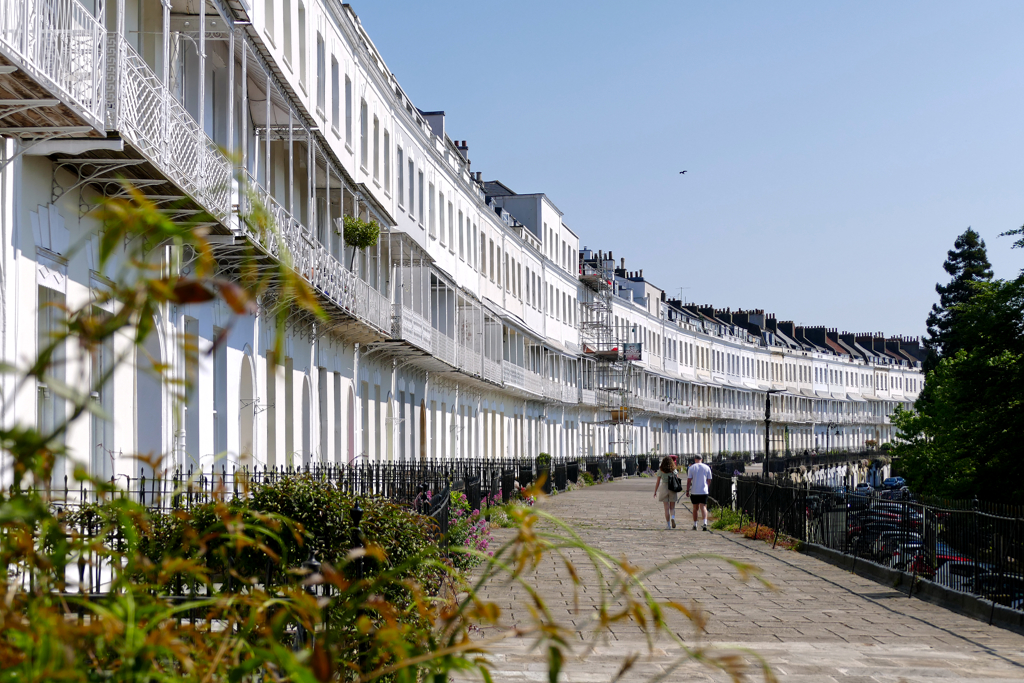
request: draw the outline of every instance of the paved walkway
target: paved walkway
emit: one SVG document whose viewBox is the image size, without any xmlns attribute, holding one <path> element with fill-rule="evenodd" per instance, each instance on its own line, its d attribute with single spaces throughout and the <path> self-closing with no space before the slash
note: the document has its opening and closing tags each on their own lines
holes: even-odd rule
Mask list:
<svg viewBox="0 0 1024 683">
<path fill-rule="evenodd" d="M 665 530 L 661 506 L 651 497 L 654 481 L 632 478 L 547 498 L 543 508 L 571 523 L 588 543 L 647 568 L 683 554 L 709 552 L 758 565 L 777 591 L 773 592 L 754 582 L 742 583 L 718 560 L 697 559 L 664 572 L 649 583 L 657 595 L 686 604 L 694 598 L 711 617 L 702 641 L 723 648 L 750 648 L 765 657 L 780 680 L 842 683 L 958 681 L 1024 681 L 1024 636 L 951 612 L 797 552 L 771 549 L 770 544 L 751 541 L 729 532 L 692 531 L 688 507 L 677 511 L 677 530 Z M 561 680 L 573 682 L 611 681 L 623 658 L 632 652 L 645 653 L 622 681 L 645 681 L 662 672 L 681 653 L 676 645 L 663 638 L 653 655 L 647 655 L 644 637 L 637 627 L 623 624 L 584 661 L 574 658 L 567 662 Z M 496 681 L 547 681 L 547 671 L 542 654 L 528 651 L 529 643 L 514 641 L 503 644 L 492 657 Z M 573 594 L 565 568 L 552 561 L 541 565 L 535 583 L 552 607 L 573 613 Z M 509 586 L 491 586 L 486 597 L 499 603 L 513 620 L 527 613 L 521 592 Z M 673 681 L 728 681 L 730 676 L 690 662 L 667 678 Z M 688 645 L 698 642 L 688 621 L 677 615 L 671 625 Z M 751 680 L 760 680 L 760 672 L 753 670 Z M 509 531 L 499 530 L 499 538 L 508 538 Z"/>
</svg>

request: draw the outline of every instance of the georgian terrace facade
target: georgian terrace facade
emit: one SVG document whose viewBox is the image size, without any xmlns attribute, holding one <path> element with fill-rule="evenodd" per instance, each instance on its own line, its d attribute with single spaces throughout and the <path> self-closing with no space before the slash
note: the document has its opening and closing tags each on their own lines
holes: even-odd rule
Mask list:
<svg viewBox="0 0 1024 683">
<path fill-rule="evenodd" d="M 773 452 L 833 449 L 858 450 L 890 441 L 894 436 L 889 417 L 898 406 L 909 410 L 923 386 L 922 362 L 924 354 L 917 339 L 888 338 L 880 334 L 849 334 L 823 328 L 805 328 L 777 320 L 761 311 L 726 311 L 667 299 L 664 290 L 645 280 L 642 271 L 626 271 L 624 258 L 615 264 L 610 253 L 582 250 L 581 263 L 602 263 L 615 274 L 612 321 L 618 340 L 643 344 L 636 395 L 636 449 L 688 454 L 749 453 L 764 451 L 764 392 L 774 391 L 770 443 Z"/>
<path fill-rule="evenodd" d="M 51 302 L 79 306 L 105 286 L 90 237 L 98 228 L 89 208 L 100 198 L 119 194 L 124 177 L 178 221 L 205 215 L 221 271 L 229 274 L 240 246 L 253 245 L 269 260 L 287 252 L 316 292 L 330 321 L 290 318 L 281 359 L 272 357 L 274 297 L 263 300 L 259 312 L 235 322 L 213 354 L 185 353 L 184 348 L 208 348 L 232 318 L 226 307 L 207 305 L 169 306 L 158 315 L 157 331 L 143 351 L 115 345 L 87 359 L 69 353 L 57 379 L 97 377 L 122 352 L 133 358 L 92 394 L 114 420 L 80 419 L 65 436 L 73 456 L 100 477 L 138 473 L 134 452 L 161 455 L 164 467 L 273 466 L 375 459 L 417 459 L 615 452 L 758 450 L 759 393 L 767 386 L 786 388 L 776 418 L 791 447 L 825 447 L 822 435 L 858 447 L 864 437 L 888 440 L 887 414 L 895 403 L 912 401 L 920 369 L 878 359 L 852 360 L 825 348 L 801 351 L 670 304 L 641 278 L 617 277 L 612 325 L 646 343 L 631 380 L 629 421 L 618 425 L 587 383 L 588 356 L 581 347 L 580 241 L 557 206 L 543 193 L 521 194 L 471 171 L 467 144 L 449 138 L 443 112 L 422 112 L 410 102 L 348 5 L 314 0 L 80 2 L 76 0 L 2 1 L 0 85 L 7 101 L 2 111 L 3 359 L 31 359 L 55 321 Z M 61 418 L 65 407 L 49 386 L 26 387 L 3 379 L 3 420 L 45 424 Z M 342 215 L 376 219 L 383 229 L 377 246 L 362 251 L 343 244 Z M 191 256 L 163 243 L 151 248 L 166 270 L 188 272 Z M 269 210 L 277 229 L 268 235 L 248 221 L 254 199 Z M 194 390 L 179 399 L 169 384 L 183 377 L 195 379 Z M 168 368 L 168 383 L 154 379 L 153 362 Z M 871 391 L 854 383 L 871 376 Z"/>
</svg>

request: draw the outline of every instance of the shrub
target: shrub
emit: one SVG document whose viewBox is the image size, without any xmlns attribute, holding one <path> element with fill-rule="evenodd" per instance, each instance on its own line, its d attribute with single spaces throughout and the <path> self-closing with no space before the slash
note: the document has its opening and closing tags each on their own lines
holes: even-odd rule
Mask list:
<svg viewBox="0 0 1024 683">
<path fill-rule="evenodd" d="M 584 486 L 591 486 L 595 484 L 594 476 L 588 471 L 584 471 L 580 473 L 580 478 Z"/>
</svg>

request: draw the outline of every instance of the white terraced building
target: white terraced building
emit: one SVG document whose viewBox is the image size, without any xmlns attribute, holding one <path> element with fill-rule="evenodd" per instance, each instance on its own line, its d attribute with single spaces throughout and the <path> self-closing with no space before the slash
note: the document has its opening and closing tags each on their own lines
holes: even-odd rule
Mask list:
<svg viewBox="0 0 1024 683">
<path fill-rule="evenodd" d="M 518 194 L 471 171 L 467 146 L 447 136 L 444 112 L 422 112 L 409 101 L 349 6 L 330 0 L 0 0 L 0 99 L 3 359 L 29 360 L 56 323 L 54 302 L 80 306 L 109 282 L 96 263 L 94 201 L 120 192 L 124 177 L 180 221 L 205 214 L 218 258 L 226 268 L 240 245 L 253 244 L 271 259 L 285 243 L 328 314 L 329 322 L 290 319 L 282 358 L 273 359 L 274 328 L 264 310 L 235 322 L 213 354 L 185 354 L 187 343 L 207 349 L 232 317 L 223 305 L 168 305 L 158 316 L 157 334 L 93 396 L 115 419 L 80 419 L 65 436 L 73 456 L 100 477 L 138 473 L 131 453 L 161 453 L 167 468 L 227 463 L 272 466 L 376 460 L 624 453 L 710 453 L 763 450 L 763 396 L 776 389 L 771 450 L 861 447 L 890 439 L 889 413 L 914 401 L 922 381 L 916 342 L 792 327 L 758 313 L 735 314 L 683 305 L 604 255 L 586 249 L 545 194 Z M 2 388 L 4 421 L 45 425 L 61 417 L 66 406 L 49 386 L 26 387 L 6 376 Z M 342 242 L 341 215 L 376 219 L 384 228 L 376 248 L 354 252 Z M 87 382 L 128 347 L 103 349 L 81 368 L 71 355 L 57 378 Z M 247 221 L 252 193 L 270 210 L 280 235 L 256 233 Z M 150 371 L 153 362 L 170 367 L 170 376 L 198 378 L 183 402 Z M 188 271 L 192 255 L 159 243 L 151 251 L 169 271 Z"/>
</svg>

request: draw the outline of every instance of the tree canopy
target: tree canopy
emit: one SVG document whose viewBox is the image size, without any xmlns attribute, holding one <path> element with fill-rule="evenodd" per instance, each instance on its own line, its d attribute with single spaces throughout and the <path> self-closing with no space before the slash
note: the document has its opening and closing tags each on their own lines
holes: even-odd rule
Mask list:
<svg viewBox="0 0 1024 683">
<path fill-rule="evenodd" d="M 912 487 L 923 493 L 954 498 L 974 497 L 994 502 L 1017 503 L 1024 501 L 1024 448 L 1020 445 L 1024 429 L 1024 271 L 1014 280 L 992 280 L 982 241 L 970 230 L 959 238 L 945 268 L 954 278 L 947 287 L 937 287 L 946 309 L 933 326 L 934 307 L 929 319 L 929 330 L 938 355 L 926 378 L 925 387 L 912 412 L 898 411 L 893 420 L 899 431 L 894 453 L 899 457 L 901 471 Z"/>
<path fill-rule="evenodd" d="M 956 307 L 967 302 L 974 294 L 974 285 L 981 282 L 990 282 L 993 276 L 984 241 L 976 231 L 968 227 L 955 241 L 954 248 L 947 253 L 944 269 L 952 278 L 947 285 L 936 283 L 936 291 L 939 295 L 939 303 L 933 305 L 926 321 L 928 336 L 924 341 L 924 347 L 930 351 L 925 370 L 933 369 L 939 358 L 946 355 L 953 356 L 963 345 L 957 340 Z"/>
</svg>

